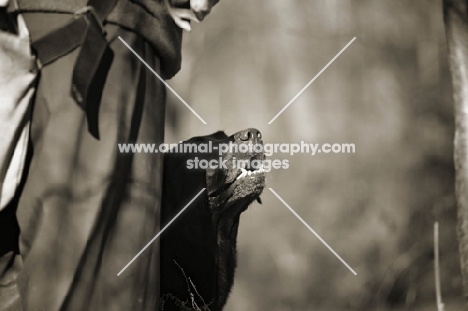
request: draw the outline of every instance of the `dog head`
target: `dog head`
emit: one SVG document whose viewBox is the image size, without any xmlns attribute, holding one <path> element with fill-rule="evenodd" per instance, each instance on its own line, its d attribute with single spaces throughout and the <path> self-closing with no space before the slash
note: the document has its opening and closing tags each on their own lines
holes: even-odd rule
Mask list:
<svg viewBox="0 0 468 311">
<path fill-rule="evenodd" d="M 230 136 L 221 131 L 205 136 L 194 137 L 178 145 L 177 166 L 185 165 L 186 175 L 189 179 L 199 181 L 203 175 L 208 198 L 208 203 L 213 212 L 221 213 L 226 210 L 234 208 L 236 213 L 242 212 L 255 200 L 259 201 L 265 184 L 265 172 L 262 166 L 265 158 L 261 133 L 255 129 L 250 128 L 238 132 Z M 166 161 L 175 157 L 171 156 Z M 169 167 L 175 167 L 172 163 Z"/>
<path fill-rule="evenodd" d="M 224 209 L 231 208 L 235 208 L 239 212 L 243 212 L 255 199 L 260 202 L 260 194 L 262 193 L 265 183 L 265 173 L 263 169 L 263 162 L 265 158 L 263 151 L 263 144 L 261 133 L 255 129 L 247 129 L 236 133 L 228 137 L 224 132 L 220 132 L 213 134 L 218 138 L 216 141 L 220 156 L 217 162 L 223 164 L 215 168 L 208 168 L 206 172 L 206 181 L 209 204 L 211 208 L 215 209 L 220 208 Z M 221 209 L 217 212 L 224 212 Z"/>
</svg>

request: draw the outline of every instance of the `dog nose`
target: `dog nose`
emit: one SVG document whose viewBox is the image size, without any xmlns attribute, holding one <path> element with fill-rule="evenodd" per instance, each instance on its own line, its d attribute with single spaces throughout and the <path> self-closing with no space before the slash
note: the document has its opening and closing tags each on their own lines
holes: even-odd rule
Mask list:
<svg viewBox="0 0 468 311">
<path fill-rule="evenodd" d="M 259 130 L 253 128 L 249 128 L 249 129 L 244 130 L 237 133 L 237 138 L 242 141 L 249 141 L 256 142 L 262 139 L 262 136 Z"/>
</svg>

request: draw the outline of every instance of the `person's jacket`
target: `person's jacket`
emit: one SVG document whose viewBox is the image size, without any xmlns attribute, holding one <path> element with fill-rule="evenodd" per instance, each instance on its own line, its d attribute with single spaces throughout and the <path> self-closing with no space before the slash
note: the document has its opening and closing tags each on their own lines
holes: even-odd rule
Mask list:
<svg viewBox="0 0 468 311">
<path fill-rule="evenodd" d="M 177 27 L 169 15 L 163 0 L 120 0 L 107 19 L 108 23 L 116 24 L 126 29 L 128 29 L 140 35 L 152 45 L 156 54 L 160 57 L 162 74 L 165 79 L 171 78 L 180 70 L 181 62 L 181 52 L 182 30 Z M 28 12 L 73 13 L 86 6 L 88 0 L 17 0 L 21 12 Z"/>
</svg>

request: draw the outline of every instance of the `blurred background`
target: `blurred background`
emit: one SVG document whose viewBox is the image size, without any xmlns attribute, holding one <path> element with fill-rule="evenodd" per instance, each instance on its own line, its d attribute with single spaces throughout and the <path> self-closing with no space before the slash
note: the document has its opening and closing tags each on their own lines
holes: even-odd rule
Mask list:
<svg viewBox="0 0 468 311">
<path fill-rule="evenodd" d="M 358 273 L 355 277 L 266 187 L 262 196 L 263 205 L 255 203 L 242 215 L 238 240 L 238 266 L 235 283 L 226 310 L 272 311 L 297 310 L 436 310 L 433 261 L 433 223 L 439 220 L 442 292 L 447 311 L 462 309 L 462 291 L 457 249 L 452 150 L 453 126 L 450 79 L 448 69 L 441 1 L 421 0 L 270 0 L 266 1 L 222 0 L 204 22 L 194 26 L 191 33 L 185 33 L 182 71 L 169 83 L 197 112 L 208 124 L 204 125 L 174 96 L 168 91 L 166 142 L 174 142 L 223 129 L 229 135 L 248 127 L 256 127 L 263 133 L 265 143 L 355 143 L 356 154 L 276 155 L 272 158 L 289 159 L 290 169 L 274 170 L 267 177 L 267 186 L 272 188 Z M 355 36 L 355 41 L 293 104 L 269 126 L 268 122 Z"/>
</svg>

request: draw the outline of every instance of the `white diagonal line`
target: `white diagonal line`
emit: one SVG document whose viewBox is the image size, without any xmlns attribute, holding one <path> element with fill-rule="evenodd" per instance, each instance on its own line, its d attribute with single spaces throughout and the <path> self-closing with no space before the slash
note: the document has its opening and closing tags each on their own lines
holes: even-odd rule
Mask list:
<svg viewBox="0 0 468 311">
<path fill-rule="evenodd" d="M 282 114 L 302 93 L 323 73 L 346 49 L 351 45 L 356 38 L 355 36 L 334 58 L 310 81 L 290 102 L 267 124 L 272 124 L 278 116 Z"/>
<path fill-rule="evenodd" d="M 340 261 L 355 275 L 357 275 L 357 273 L 339 256 L 322 238 L 304 221 L 287 203 L 271 188 L 268 189 L 288 208 L 305 226 L 323 243 Z"/>
<path fill-rule="evenodd" d="M 202 119 L 200 115 L 198 115 L 196 111 L 186 103 L 184 99 L 180 96 L 171 88 L 169 84 L 164 81 L 155 71 L 126 43 L 126 41 L 119 36 L 120 37 L 118 37 L 127 48 L 144 64 L 145 64 L 148 69 L 155 75 L 156 75 L 163 84 L 181 101 L 193 114 L 197 116 L 202 123 L 206 125 L 207 123 Z"/>
<path fill-rule="evenodd" d="M 174 221 L 181 215 L 206 188 L 204 188 L 200 190 L 200 192 L 180 211 L 179 212 L 163 229 L 160 230 L 160 231 L 141 251 L 133 257 L 133 259 L 116 275 L 119 276 L 145 251 L 165 230 L 172 224 L 173 220 Z"/>
</svg>

